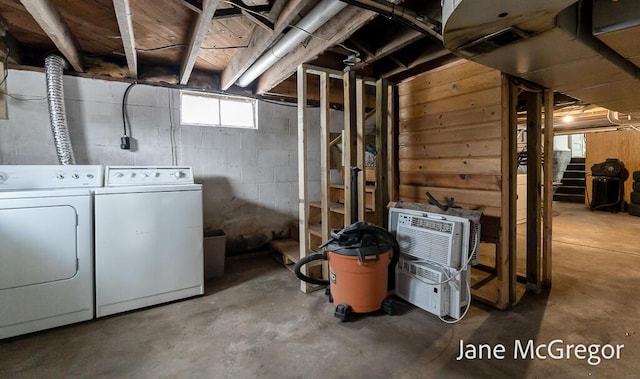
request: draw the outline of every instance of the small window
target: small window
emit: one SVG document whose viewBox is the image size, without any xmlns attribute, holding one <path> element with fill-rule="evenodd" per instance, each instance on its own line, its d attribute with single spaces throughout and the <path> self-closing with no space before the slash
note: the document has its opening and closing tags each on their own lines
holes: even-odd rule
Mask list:
<svg viewBox="0 0 640 379">
<path fill-rule="evenodd" d="M 257 129 L 257 101 L 254 99 L 216 95 L 204 94 L 185 91 L 181 93 L 181 124 L 200 125 L 205 125 L 221 127 L 242 128 Z"/>
</svg>

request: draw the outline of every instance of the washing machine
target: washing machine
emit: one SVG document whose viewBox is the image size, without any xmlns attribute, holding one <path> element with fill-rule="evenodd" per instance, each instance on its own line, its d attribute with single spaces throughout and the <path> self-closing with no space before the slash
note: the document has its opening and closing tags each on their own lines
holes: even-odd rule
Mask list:
<svg viewBox="0 0 640 379">
<path fill-rule="evenodd" d="M 94 318 L 94 295 L 92 222 L 93 218 L 92 189 L 102 185 L 103 175 L 102 166 L 40 166 L 0 165 L 0 338 L 5 338 L 87 320 Z"/>
<path fill-rule="evenodd" d="M 124 167 L 106 166 L 105 171 L 105 186 L 95 191 L 95 252 L 96 316 L 101 317 L 135 309 L 204 294 L 202 196 L 201 184 L 195 184 L 191 167 Z"/>
</svg>

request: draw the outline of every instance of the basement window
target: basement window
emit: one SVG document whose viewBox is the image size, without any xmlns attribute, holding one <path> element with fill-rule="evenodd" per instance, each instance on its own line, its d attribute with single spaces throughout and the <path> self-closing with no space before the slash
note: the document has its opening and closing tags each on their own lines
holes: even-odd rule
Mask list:
<svg viewBox="0 0 640 379">
<path fill-rule="evenodd" d="M 258 129 L 257 116 L 257 102 L 255 99 L 220 95 L 206 94 L 194 92 L 181 91 L 181 125 L 202 125 L 220 127 Z"/>
</svg>

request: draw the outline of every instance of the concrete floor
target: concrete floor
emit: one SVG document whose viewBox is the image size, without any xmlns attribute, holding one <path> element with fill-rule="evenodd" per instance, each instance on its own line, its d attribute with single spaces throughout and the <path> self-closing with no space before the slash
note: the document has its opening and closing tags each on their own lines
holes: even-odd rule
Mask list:
<svg viewBox="0 0 640 379">
<path fill-rule="evenodd" d="M 551 290 L 538 296 L 526 295 L 512 311 L 502 312 L 474 303 L 465 319 L 456 325 L 448 325 L 422 310 L 406 305 L 396 317 L 379 314 L 363 316 L 352 322 L 342 323 L 333 316 L 333 307 L 322 293 L 302 294 L 293 275 L 265 254 L 228 261 L 225 279 L 208 284 L 206 296 L 6 340 L 0 342 L 0 378 L 39 377 L 53 378 L 76 377 L 156 378 L 161 377 L 196 378 L 351 378 L 559 377 L 594 377 L 637 378 L 640 371 L 640 252 L 639 246 L 640 220 L 626 214 L 592 213 L 575 204 L 556 204 L 554 222 L 554 282 Z M 568 360 L 514 359 L 510 356 L 502 360 L 457 360 L 460 342 L 503 344 L 511 356 L 515 340 L 526 342 L 530 339 L 538 344 L 560 339 L 572 344 L 624 344 L 620 360 L 607 360 L 594 367 L 574 357 Z"/>
</svg>

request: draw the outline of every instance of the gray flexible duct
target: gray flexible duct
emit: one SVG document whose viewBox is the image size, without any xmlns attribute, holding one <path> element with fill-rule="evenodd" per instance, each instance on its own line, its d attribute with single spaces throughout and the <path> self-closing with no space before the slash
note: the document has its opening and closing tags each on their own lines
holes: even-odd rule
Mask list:
<svg viewBox="0 0 640 379">
<path fill-rule="evenodd" d="M 66 62 L 62 57 L 54 55 L 48 55 L 45 60 L 45 70 L 48 102 L 51 127 L 59 163 L 63 165 L 75 165 L 75 159 L 68 130 L 64 100 L 63 81 L 63 71 L 66 66 Z"/>
</svg>

